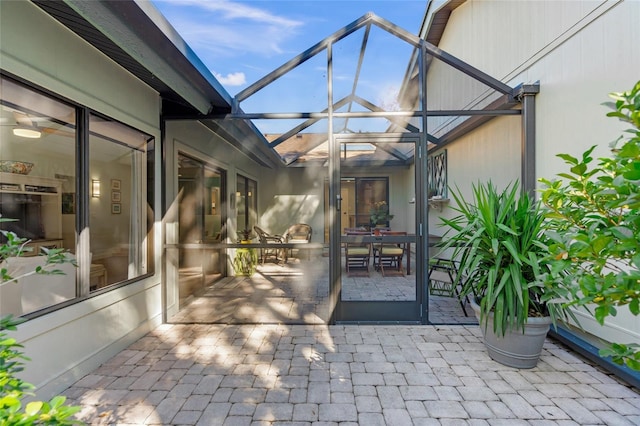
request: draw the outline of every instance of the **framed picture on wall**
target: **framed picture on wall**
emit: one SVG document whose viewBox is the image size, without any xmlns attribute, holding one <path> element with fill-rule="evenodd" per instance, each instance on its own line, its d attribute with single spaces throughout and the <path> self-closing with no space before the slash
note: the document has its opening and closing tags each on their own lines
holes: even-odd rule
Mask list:
<svg viewBox="0 0 640 426">
<path fill-rule="evenodd" d="M 119 191 L 121 188 L 121 180 L 117 179 L 112 179 L 111 182 L 111 189 Z"/>
<path fill-rule="evenodd" d="M 121 200 L 121 195 L 120 191 L 112 191 L 111 194 L 111 201 L 119 203 Z"/>
<path fill-rule="evenodd" d="M 112 203 L 111 206 L 111 213 L 114 214 L 120 214 L 121 212 L 121 204 L 119 203 Z"/>
<path fill-rule="evenodd" d="M 62 193 L 62 214 L 75 214 L 76 210 L 75 193 L 70 192 Z"/>
</svg>

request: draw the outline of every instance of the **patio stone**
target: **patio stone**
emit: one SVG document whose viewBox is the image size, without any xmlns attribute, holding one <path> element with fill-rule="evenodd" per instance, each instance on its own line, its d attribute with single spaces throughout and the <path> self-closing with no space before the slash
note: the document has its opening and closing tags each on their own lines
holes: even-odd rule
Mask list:
<svg viewBox="0 0 640 426">
<path fill-rule="evenodd" d="M 215 344 L 220 353 L 212 352 L 206 364 L 181 362 L 186 368 L 175 368 L 177 359 L 163 365 L 167 370 L 149 369 L 149 356 L 140 357 L 137 350 L 128 349 L 79 380 L 63 393 L 82 408 L 77 417 L 94 425 L 251 425 L 306 425 L 489 425 L 573 425 L 594 424 L 631 425 L 640 424 L 640 392 L 572 354 L 565 355 L 552 340 L 545 345 L 554 349 L 546 355 L 548 361 L 526 372 L 506 367 L 489 360 L 483 347 L 470 349 L 458 344 L 461 336 L 476 338 L 477 326 L 393 326 L 251 325 L 198 325 L 163 325 L 132 345 L 164 357 L 173 346 L 161 351 L 155 350 L 178 341 L 180 345 Z M 398 355 L 398 346 L 422 353 L 427 346 L 432 354 L 422 362 L 408 362 Z M 296 338 L 305 339 L 291 359 L 275 358 L 283 353 L 270 348 L 286 347 Z M 385 361 L 355 361 L 354 354 L 366 357 L 384 355 Z M 180 349 L 182 356 L 197 358 L 202 351 L 200 346 L 192 351 Z M 362 343 L 367 351 L 357 352 L 357 344 L 336 343 L 343 340 Z M 121 376 L 126 370 L 140 373 L 137 377 Z M 550 361 L 556 354 L 561 355 L 561 362 Z M 446 344 L 454 335 L 456 342 Z M 265 353 L 258 354 L 260 348 L 266 348 Z M 466 365 L 456 362 L 467 359 Z M 341 347 L 350 352 L 340 353 Z"/>
<path fill-rule="evenodd" d="M 333 421 L 340 422 L 357 421 L 358 416 L 355 404 L 320 404 L 319 417 L 319 421 Z"/>
</svg>

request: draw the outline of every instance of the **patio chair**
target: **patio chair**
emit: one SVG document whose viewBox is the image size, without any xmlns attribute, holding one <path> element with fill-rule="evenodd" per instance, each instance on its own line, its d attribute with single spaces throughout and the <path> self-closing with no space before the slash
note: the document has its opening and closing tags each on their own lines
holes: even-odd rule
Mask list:
<svg viewBox="0 0 640 426">
<path fill-rule="evenodd" d="M 385 276 L 392 271 L 400 273 L 403 277 L 405 274 L 403 264 L 404 255 L 406 250 L 406 244 L 402 243 L 388 243 L 382 242 L 379 244 L 374 245 L 374 267 L 381 272 L 383 276 Z M 403 231 L 380 231 L 381 235 L 407 235 L 407 232 Z"/>
<path fill-rule="evenodd" d="M 455 284 L 458 273 L 456 262 L 452 260 L 439 257 L 429 259 L 429 293 L 434 296 L 457 297 L 466 318 L 468 315 L 465 306 L 466 300 L 460 299 L 459 295 L 460 295 L 458 287 Z"/>
<path fill-rule="evenodd" d="M 312 234 L 312 229 L 310 225 L 302 223 L 298 223 L 290 226 L 284 236 L 284 240 L 288 243 L 299 244 L 305 244 L 310 243 Z M 295 249 L 299 255 L 300 250 L 298 249 L 290 248 L 286 250 L 285 263 L 288 257 L 292 257 Z M 309 250 L 306 250 L 306 256 L 309 261 L 310 258 L 310 254 Z"/>
<path fill-rule="evenodd" d="M 347 275 L 352 276 L 358 273 L 364 273 L 369 277 L 369 266 L 371 255 L 371 243 L 345 243 L 344 249 L 345 257 L 345 264 Z M 366 231 L 347 231 L 345 235 L 370 235 L 370 232 Z"/>
<path fill-rule="evenodd" d="M 258 236 L 260 243 L 265 245 L 272 244 L 280 244 L 284 243 L 284 237 L 280 235 L 276 234 L 269 234 L 259 227 L 254 225 L 254 230 Z M 279 262 L 279 255 L 285 251 L 280 247 L 268 248 L 270 247 L 264 247 L 260 249 L 260 260 L 263 266 L 267 258 L 271 257 L 275 258 L 277 264 Z M 282 257 L 284 261 L 284 255 Z"/>
</svg>

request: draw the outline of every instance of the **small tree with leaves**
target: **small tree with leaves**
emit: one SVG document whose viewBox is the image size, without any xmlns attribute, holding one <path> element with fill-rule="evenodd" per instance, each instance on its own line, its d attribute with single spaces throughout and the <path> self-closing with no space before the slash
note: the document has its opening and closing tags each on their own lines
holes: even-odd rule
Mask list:
<svg viewBox="0 0 640 426">
<path fill-rule="evenodd" d="M 553 230 L 549 234 L 554 241 L 550 247 L 555 271 L 569 270 L 568 274 L 557 272 L 549 278 L 574 290 L 571 304 L 592 309 L 596 320 L 602 325 L 608 316 L 615 316 L 620 308 L 628 308 L 633 315 L 640 315 L 640 80 L 629 92 L 610 94 L 614 102 L 604 103 L 613 110 L 606 115 L 629 123 L 633 127 L 611 144 L 611 157 L 599 158 L 597 166 L 592 165 L 594 146 L 584 152 L 580 159 L 564 153 L 559 155 L 570 168 L 568 172 L 559 174 L 560 180 L 540 179 L 544 186 L 542 190 L 542 201 L 549 209 L 548 218 Z M 614 362 L 627 365 L 636 370 L 640 370 L 640 345 L 615 343 L 600 351 L 600 356 L 611 356 Z"/>
<path fill-rule="evenodd" d="M 0 426 L 19 425 L 77 425 L 83 423 L 73 418 L 74 414 L 81 408 L 65 405 L 66 398 L 62 396 L 56 396 L 48 402 L 38 401 L 33 401 L 23 404 L 24 397 L 32 394 L 34 386 L 18 377 L 18 374 L 24 370 L 24 363 L 29 360 L 21 351 L 23 347 L 16 339 L 9 336 L 7 331 L 15 331 L 22 320 L 10 315 L 0 318 Z M 11 231 L 0 230 L 6 242 L 0 245 L 0 286 L 14 285 L 17 280 L 33 274 L 64 274 L 55 266 L 64 263 L 71 263 L 75 264 L 75 260 L 68 256 L 64 249 L 43 249 L 46 257 L 44 266 L 38 266 L 34 271 L 30 271 L 17 276 L 12 276 L 9 271 L 7 259 L 20 255 L 29 250 L 27 246 L 28 240 L 20 237 Z M 14 220 L 0 217 L 0 223 Z"/>
</svg>

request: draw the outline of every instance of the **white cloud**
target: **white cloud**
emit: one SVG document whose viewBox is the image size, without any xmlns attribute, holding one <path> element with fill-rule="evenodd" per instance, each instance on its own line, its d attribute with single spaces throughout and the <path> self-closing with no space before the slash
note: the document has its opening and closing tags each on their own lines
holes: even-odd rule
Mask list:
<svg viewBox="0 0 640 426">
<path fill-rule="evenodd" d="M 243 3 L 224 0 L 211 0 L 207 1 L 197 0 L 175 0 L 174 2 L 181 5 L 188 4 L 203 8 L 210 11 L 222 13 L 225 19 L 238 20 L 247 20 L 255 22 L 260 22 L 271 25 L 275 25 L 287 27 L 295 27 L 301 25 L 301 22 L 278 16 L 262 9 L 249 6 Z"/>
<path fill-rule="evenodd" d="M 276 15 L 266 10 L 238 2 L 223 0 L 167 0 L 178 8 L 176 16 L 171 16 L 170 21 L 189 45 L 220 55 L 232 56 L 236 53 L 250 53 L 266 55 L 283 53 L 282 44 L 294 36 L 298 28 L 302 26 L 303 22 Z"/>
<path fill-rule="evenodd" d="M 240 86 L 246 84 L 246 78 L 244 72 L 236 72 L 234 73 L 229 73 L 226 77 L 218 73 L 214 73 L 214 75 L 218 81 L 222 84 L 226 86 Z"/>
</svg>

